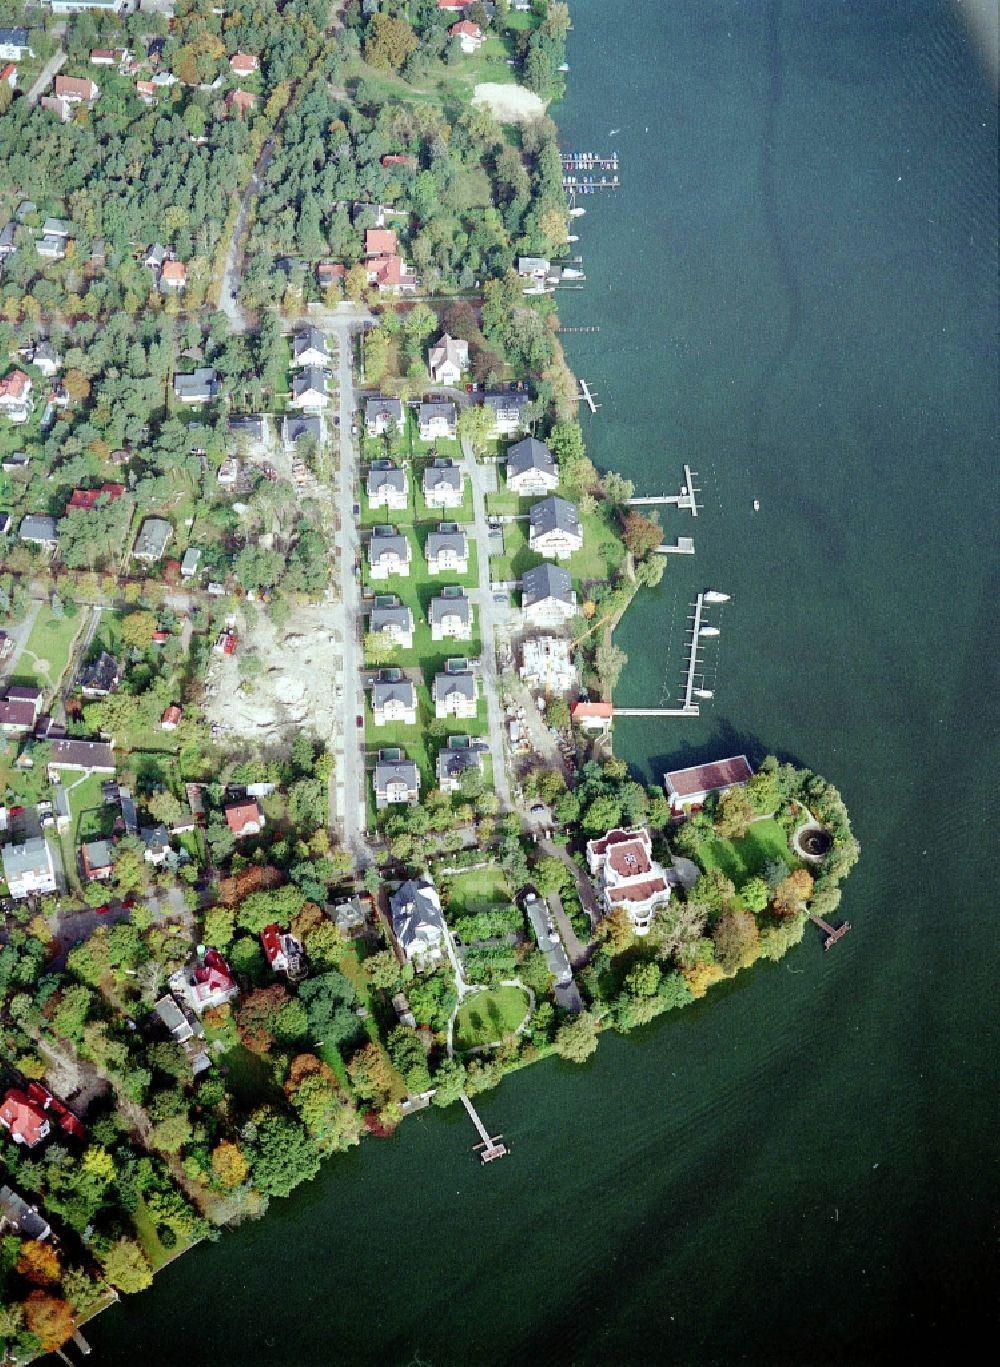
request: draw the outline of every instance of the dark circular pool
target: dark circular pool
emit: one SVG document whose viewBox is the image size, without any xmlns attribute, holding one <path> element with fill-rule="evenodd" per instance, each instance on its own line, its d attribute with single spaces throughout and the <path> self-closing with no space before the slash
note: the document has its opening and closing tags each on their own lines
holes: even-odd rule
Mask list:
<svg viewBox="0 0 1000 1367">
<path fill-rule="evenodd" d="M 832 837 L 828 831 L 818 827 L 811 827 L 800 834 L 798 843 L 802 851 L 807 855 L 813 858 L 821 858 L 826 855 L 833 843 Z"/>
</svg>

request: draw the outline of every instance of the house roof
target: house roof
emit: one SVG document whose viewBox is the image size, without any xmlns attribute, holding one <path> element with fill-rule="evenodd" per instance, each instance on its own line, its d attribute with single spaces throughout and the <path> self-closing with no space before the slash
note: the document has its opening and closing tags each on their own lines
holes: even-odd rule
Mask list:
<svg viewBox="0 0 1000 1367">
<path fill-rule="evenodd" d="M 257 70 L 258 66 L 258 59 L 255 55 L 240 53 L 235 53 L 230 59 L 229 63 L 231 70 L 238 74 L 249 74 Z"/>
<path fill-rule="evenodd" d="M 438 894 L 433 884 L 422 878 L 405 882 L 390 899 L 390 906 L 393 930 L 401 945 L 405 948 L 412 944 L 425 943 L 437 943 L 445 933 L 445 925 Z"/>
<path fill-rule="evenodd" d="M 407 478 L 405 470 L 395 466 L 390 461 L 374 461 L 369 470 L 366 481 L 366 488 L 369 494 L 384 488 L 389 488 L 405 494 L 407 487 Z"/>
<path fill-rule="evenodd" d="M 164 711 L 161 717 L 161 724 L 169 724 L 176 725 L 182 718 L 182 710 L 180 706 L 176 704 L 170 704 Z"/>
<path fill-rule="evenodd" d="M 55 80 L 55 95 L 59 98 L 76 98 L 87 100 L 94 98 L 97 88 L 94 82 L 87 78 L 81 78 L 57 76 Z"/>
<path fill-rule="evenodd" d="M 19 537 L 24 540 L 44 542 L 56 542 L 58 538 L 58 532 L 56 523 L 54 519 L 46 515 L 29 514 L 22 520 L 19 530 Z"/>
<path fill-rule="evenodd" d="M 293 342 L 293 355 L 297 358 L 307 350 L 315 350 L 329 356 L 329 350 L 326 335 L 318 329 L 310 326 L 296 333 Z"/>
<path fill-rule="evenodd" d="M 581 533 L 579 514 L 576 506 L 557 496 L 550 496 L 533 504 L 529 512 L 531 537 L 536 537 L 556 531 L 579 537 Z"/>
<path fill-rule="evenodd" d="M 548 564 L 544 564 L 528 570 L 522 575 L 522 602 L 524 607 L 552 598 L 568 603 L 572 602 L 572 580 L 570 574 L 563 568 Z"/>
<path fill-rule="evenodd" d="M 296 416 L 288 415 L 283 419 L 282 430 L 282 439 L 285 444 L 289 444 L 297 442 L 304 437 L 312 437 L 318 442 L 322 440 L 322 419 L 316 416 Z"/>
<path fill-rule="evenodd" d="M 529 407 L 532 401 L 531 396 L 523 391 L 511 391 L 499 393 L 488 393 L 484 395 L 482 400 L 483 406 L 491 409 L 495 414 L 514 413 L 519 414 Z M 510 452 L 508 452 L 508 462 L 510 457 Z"/>
<path fill-rule="evenodd" d="M 0 702 L 0 726 L 20 728 L 28 731 L 34 725 L 35 717 L 35 705 L 28 701 L 14 701 L 5 699 Z"/>
<path fill-rule="evenodd" d="M 577 702 L 571 705 L 570 712 L 573 720 L 588 718 L 610 719 L 613 715 L 613 704 L 609 702 Z"/>
<path fill-rule="evenodd" d="M 398 532 L 391 526 L 375 527 L 369 546 L 369 564 L 376 564 L 384 555 L 396 555 L 400 560 L 408 562 L 411 554 L 409 541 L 406 536 Z"/>
<path fill-rule="evenodd" d="M 84 842 L 81 846 L 81 852 L 83 856 L 85 865 L 92 872 L 112 867 L 113 863 L 113 856 L 111 846 L 105 839 L 88 842 Z"/>
<path fill-rule="evenodd" d="M 443 550 L 452 549 L 460 556 L 468 556 L 468 544 L 465 531 L 459 528 L 453 531 L 434 530 L 428 534 L 425 545 L 425 553 L 428 560 L 437 557 Z"/>
<path fill-rule="evenodd" d="M 23 27 L 5 27 L 0 29 L 0 44 L 22 47 L 27 47 L 29 43 L 28 30 Z"/>
<path fill-rule="evenodd" d="M 478 24 L 464 19 L 450 26 L 449 31 L 450 36 L 466 37 L 478 39 L 482 38 L 482 31 Z"/>
<path fill-rule="evenodd" d="M 400 399 L 378 395 L 367 399 L 365 409 L 367 421 L 371 421 L 380 414 L 384 414 L 398 421 L 402 421 L 403 413 L 403 407 Z"/>
<path fill-rule="evenodd" d="M 20 400 L 28 394 L 32 386 L 30 378 L 23 370 L 16 369 L 0 379 L 0 398 L 7 398 L 15 400 Z"/>
<path fill-rule="evenodd" d="M 407 707 L 413 707 L 417 704 L 414 684 L 409 679 L 402 679 L 397 681 L 376 681 L 372 687 L 372 702 L 373 710 L 382 710 L 388 702 L 398 700 Z"/>
<path fill-rule="evenodd" d="M 49 1130 L 49 1122 L 44 1110 L 19 1089 L 11 1088 L 6 1093 L 0 1111 L 0 1121 L 10 1132 L 14 1140 L 30 1148 L 44 1139 Z"/>
<path fill-rule="evenodd" d="M 398 249 L 396 231 L 382 228 L 366 229 L 365 240 L 365 254 L 372 257 L 395 255 Z"/>
<path fill-rule="evenodd" d="M 162 556 L 173 531 L 172 525 L 164 519 L 148 518 L 142 522 L 132 553 L 135 558 L 153 561 L 158 560 Z"/>
<path fill-rule="evenodd" d="M 456 412 L 454 403 L 447 401 L 439 401 L 437 402 L 422 402 L 419 407 L 418 414 L 420 424 L 437 417 L 444 417 L 450 424 L 456 421 Z"/>
<path fill-rule="evenodd" d="M 125 494 L 125 488 L 123 484 L 106 482 L 96 489 L 74 489 L 66 508 L 67 512 L 78 509 L 89 510 L 93 509 L 101 498 L 105 497 L 109 501 L 113 501 Z"/>
<path fill-rule="evenodd" d="M 669 892 L 669 885 L 663 876 L 656 875 L 638 882 L 631 882 L 608 888 L 606 892 L 610 901 L 617 904 L 634 903 L 642 903 L 658 893 Z"/>
<path fill-rule="evenodd" d="M 230 830 L 237 836 L 243 834 L 247 826 L 252 824 L 259 825 L 261 821 L 262 813 L 257 800 L 249 800 L 230 803 L 225 806 L 225 817 Z"/>
<path fill-rule="evenodd" d="M 310 391 L 316 391 L 325 397 L 327 393 L 328 372 L 317 366 L 306 366 L 293 378 L 292 387 L 293 396 L 297 398 Z"/>
<path fill-rule="evenodd" d="M 447 458 L 439 458 L 424 469 L 422 480 L 422 486 L 425 491 L 443 488 L 459 491 L 463 488 L 464 472 L 461 466 Z"/>
<path fill-rule="evenodd" d="M 549 446 L 533 437 L 528 437 L 511 446 L 507 452 L 507 478 L 533 470 L 538 470 L 555 475 L 557 471 L 556 463 Z"/>
<path fill-rule="evenodd" d="M 254 108 L 257 98 L 255 94 L 240 89 L 228 93 L 225 98 L 224 103 L 227 110 L 235 108 L 241 117 Z"/>
<path fill-rule="evenodd" d="M 0 852 L 6 877 L 9 882 L 12 877 L 16 878 L 31 873 L 53 872 L 51 852 L 43 837 L 32 837 L 20 844 L 5 845 Z"/>
<path fill-rule="evenodd" d="M 393 254 L 387 256 L 370 259 L 366 262 L 366 267 L 374 277 L 374 281 L 379 287 L 396 286 L 406 284 L 415 284 L 416 276 L 407 272 L 405 261 L 399 255 Z"/>
<path fill-rule="evenodd" d="M 745 782 L 754 774 L 745 755 L 740 755 L 708 763 L 665 773 L 664 778 L 668 793 L 681 798 L 703 792 L 707 792 Z"/>
<path fill-rule="evenodd" d="M 37 1210 L 26 1202 L 14 1189 L 4 1184 L 0 1189 L 0 1218 L 4 1219 L 24 1238 L 35 1240 L 45 1240 L 51 1232 L 51 1228 Z"/>
<path fill-rule="evenodd" d="M 82 665 L 77 675 L 77 684 L 86 691 L 110 692 L 118 683 L 120 676 L 118 662 L 109 652 L 102 650 L 96 659 Z"/>
<path fill-rule="evenodd" d="M 439 784 L 448 780 L 457 779 L 464 771 L 472 769 L 482 772 L 484 767 L 483 753 L 479 748 L 470 747 L 462 749 L 444 748 L 439 752 L 436 763 L 436 771 Z"/>
<path fill-rule="evenodd" d="M 377 605 L 371 610 L 370 621 L 370 630 L 374 632 L 393 625 L 409 630 L 413 629 L 413 615 L 410 606 L 398 603 L 390 605 Z"/>
<path fill-rule="evenodd" d="M 116 767 L 113 760 L 113 748 L 111 744 L 97 741 L 68 739 L 52 740 L 48 765 L 52 767 L 88 768 L 114 772 Z"/>
<path fill-rule="evenodd" d="M 150 826 L 142 826 L 139 830 L 139 837 L 148 850 L 164 850 L 169 847 L 169 834 L 165 825 L 160 823 Z"/>
<path fill-rule="evenodd" d="M 431 600 L 428 612 L 428 620 L 432 625 L 440 622 L 449 617 L 458 616 L 465 625 L 471 620 L 471 604 L 469 599 L 464 593 L 452 596 L 437 596 Z"/>
<path fill-rule="evenodd" d="M 455 339 L 445 332 L 430 349 L 428 360 L 429 367 L 432 372 L 447 361 L 460 369 L 465 368 L 468 364 L 468 342 L 462 339 Z"/>
<path fill-rule="evenodd" d="M 458 694 L 470 700 L 475 701 L 477 696 L 475 675 L 470 670 L 454 671 L 448 671 L 440 672 L 435 675 L 433 686 L 433 696 L 435 701 L 442 699 L 454 694 Z"/>
<path fill-rule="evenodd" d="M 409 154 L 395 154 L 386 154 L 381 157 L 381 165 L 385 168 L 393 166 L 413 167 L 416 163 L 416 158 Z"/>
<path fill-rule="evenodd" d="M 168 260 L 163 263 L 161 270 L 161 281 L 174 284 L 182 284 L 186 282 L 186 265 L 180 261 Z"/>
<path fill-rule="evenodd" d="M 380 760 L 376 764 L 374 772 L 375 791 L 379 794 L 386 793 L 390 784 L 403 784 L 408 792 L 418 791 L 420 787 L 419 771 L 415 762 L 411 760 Z"/>
<path fill-rule="evenodd" d="M 200 367 L 189 373 L 178 373 L 174 375 L 173 384 L 175 396 L 179 398 L 199 398 L 210 399 L 219 391 L 216 371 L 210 367 Z"/>
</svg>

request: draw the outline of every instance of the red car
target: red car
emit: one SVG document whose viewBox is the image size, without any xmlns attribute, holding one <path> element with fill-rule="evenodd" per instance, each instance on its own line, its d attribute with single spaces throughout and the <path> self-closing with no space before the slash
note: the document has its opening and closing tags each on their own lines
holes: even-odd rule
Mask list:
<svg viewBox="0 0 1000 1367">
<path fill-rule="evenodd" d="M 122 905 L 124 909 L 129 910 L 133 909 L 137 904 L 137 898 L 135 893 L 129 893 L 123 900 Z"/>
<path fill-rule="evenodd" d="M 364 728 L 364 719 L 363 715 L 359 714 L 356 717 L 356 724 L 358 728 Z"/>
<path fill-rule="evenodd" d="M 111 909 L 109 902 L 96 907 L 96 915 L 104 915 L 109 913 Z"/>
<path fill-rule="evenodd" d="M 11 816 L 18 816 L 23 814 L 25 810 L 23 806 L 12 806 L 9 810 Z"/>
</svg>

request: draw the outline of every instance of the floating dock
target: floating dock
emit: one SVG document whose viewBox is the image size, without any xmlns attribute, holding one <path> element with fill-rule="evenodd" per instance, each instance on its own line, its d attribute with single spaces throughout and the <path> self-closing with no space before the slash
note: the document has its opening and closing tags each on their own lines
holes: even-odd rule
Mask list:
<svg viewBox="0 0 1000 1367">
<path fill-rule="evenodd" d="M 617 153 L 612 153 L 604 156 L 591 152 L 570 152 L 559 154 L 563 169 L 567 172 L 574 172 L 584 170 L 598 170 L 604 172 L 617 172 L 619 168 L 619 157 Z"/>
<path fill-rule="evenodd" d="M 628 506 L 654 506 L 673 505 L 682 510 L 690 511 L 693 517 L 698 516 L 697 494 L 702 491 L 694 485 L 694 479 L 697 474 L 686 463 L 683 467 L 685 481 L 680 493 L 676 495 L 635 496 L 627 500 Z"/>
<path fill-rule="evenodd" d="M 596 414 L 597 410 L 601 405 L 596 402 L 596 394 L 593 393 L 586 381 L 581 379 L 580 382 L 580 394 L 577 395 L 577 402 L 585 402 L 589 408 L 592 414 Z"/>
<path fill-rule="evenodd" d="M 509 1149 L 502 1143 L 503 1135 L 491 1137 L 467 1094 L 463 1090 L 460 1094 L 460 1098 L 468 1114 L 481 1138 L 481 1142 L 474 1146 L 474 1152 L 480 1152 L 480 1162 L 485 1164 L 508 1155 Z"/>
<path fill-rule="evenodd" d="M 562 183 L 564 189 L 574 194 L 587 195 L 595 193 L 601 190 L 612 190 L 622 187 L 618 175 L 610 176 L 602 175 L 598 177 L 592 176 L 583 176 L 572 174 L 563 174 Z"/>
<path fill-rule="evenodd" d="M 810 920 L 820 928 L 825 933 L 824 950 L 828 950 L 851 930 L 851 922 L 845 922 L 839 927 L 835 929 L 817 915 L 810 914 Z"/>
<path fill-rule="evenodd" d="M 662 554 L 682 554 L 693 555 L 695 552 L 695 545 L 693 539 L 686 537 L 678 537 L 675 544 L 671 545 L 666 543 L 659 545 L 655 548 L 656 552 Z"/>
</svg>

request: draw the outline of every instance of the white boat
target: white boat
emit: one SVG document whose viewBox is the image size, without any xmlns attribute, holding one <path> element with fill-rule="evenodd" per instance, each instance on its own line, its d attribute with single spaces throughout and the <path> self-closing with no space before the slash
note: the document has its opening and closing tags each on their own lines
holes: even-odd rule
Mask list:
<svg viewBox="0 0 1000 1367">
<path fill-rule="evenodd" d="M 760 504 L 758 499 L 753 499 L 753 511 L 758 512 L 760 508 Z"/>
<path fill-rule="evenodd" d="M 720 633 L 718 628 L 710 625 L 702 625 L 699 629 L 699 636 L 714 637 L 717 637 Z"/>
<path fill-rule="evenodd" d="M 563 279 L 585 279 L 584 271 L 574 268 L 570 268 L 563 268 L 561 273 Z"/>
<path fill-rule="evenodd" d="M 700 688 L 693 689 L 694 696 L 700 699 L 708 700 L 714 698 L 714 691 Z"/>
<path fill-rule="evenodd" d="M 578 218 L 584 216 L 586 213 L 586 208 L 575 206 L 569 210 L 569 218 Z"/>
<path fill-rule="evenodd" d="M 714 590 L 706 590 L 703 596 L 705 602 L 716 604 L 721 604 L 730 601 L 730 595 Z"/>
<path fill-rule="evenodd" d="M 575 235 L 570 235 L 566 238 L 568 242 L 573 243 L 577 242 L 581 239 Z"/>
</svg>

